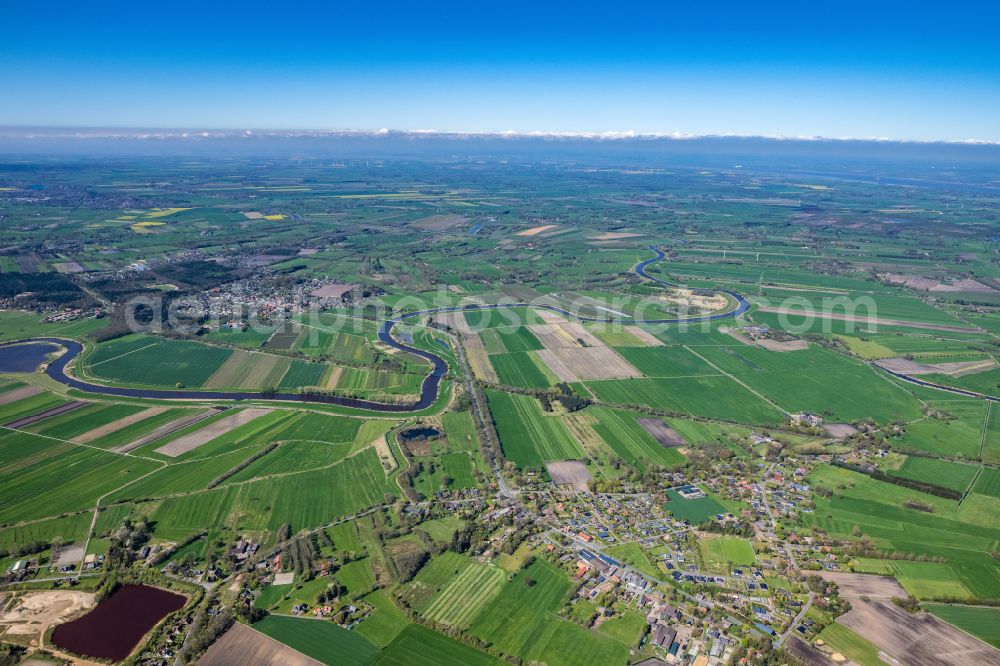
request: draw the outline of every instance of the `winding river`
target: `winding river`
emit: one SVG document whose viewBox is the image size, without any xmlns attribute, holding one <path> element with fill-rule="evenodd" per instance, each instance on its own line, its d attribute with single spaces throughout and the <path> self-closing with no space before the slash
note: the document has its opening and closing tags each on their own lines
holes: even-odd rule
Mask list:
<svg viewBox="0 0 1000 666">
<path fill-rule="evenodd" d="M 555 306 L 524 303 L 511 303 L 500 305 L 469 305 L 427 309 L 402 314 L 385 321 L 378 332 L 378 339 L 386 345 L 429 360 L 433 370 L 423 379 L 419 401 L 411 404 L 393 404 L 332 395 L 276 392 L 265 395 L 258 391 L 212 391 L 169 389 L 153 389 L 107 386 L 84 381 L 66 372 L 67 365 L 83 352 L 83 345 L 77 341 L 53 337 L 42 337 L 4 343 L 0 347 L 29 343 L 49 343 L 63 346 L 68 351 L 47 365 L 46 372 L 49 377 L 65 385 L 83 392 L 130 398 L 195 400 L 266 400 L 328 404 L 387 413 L 406 413 L 419 411 L 430 407 L 437 398 L 441 380 L 447 373 L 448 367 L 444 359 L 434 353 L 405 344 L 392 337 L 392 327 L 407 320 L 435 314 L 528 307 L 548 310 L 582 322 L 603 322 L 607 319 L 584 317 Z M 737 305 L 734 309 L 725 312 L 685 318 L 646 319 L 641 321 L 623 322 L 629 325 L 695 323 L 732 318 L 747 311 L 751 304 L 740 294 L 734 291 L 718 290 L 734 299 Z M 655 247 L 649 247 L 656 255 L 634 266 L 634 272 L 644 278 L 667 287 L 679 286 L 648 274 L 645 268 L 666 258 L 664 252 Z M 905 381 L 1000 402 L 998 398 L 937 385 L 896 373 L 890 373 Z M 711 290 L 693 290 L 697 292 L 706 292 Z"/>
</svg>

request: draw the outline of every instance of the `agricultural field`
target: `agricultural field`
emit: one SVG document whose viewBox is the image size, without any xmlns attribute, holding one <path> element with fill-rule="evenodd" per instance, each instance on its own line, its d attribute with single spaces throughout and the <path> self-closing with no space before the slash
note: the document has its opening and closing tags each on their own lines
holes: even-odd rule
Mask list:
<svg viewBox="0 0 1000 666">
<path fill-rule="evenodd" d="M 418 625 L 409 625 L 386 647 L 376 663 L 380 666 L 437 666 L 443 664 L 449 666 L 496 666 L 503 663 L 501 660 Z"/>
<path fill-rule="evenodd" d="M 495 645 L 506 654 L 529 660 L 543 660 L 552 664 L 573 664 L 584 658 L 595 659 L 601 663 L 619 662 L 627 656 L 627 648 L 619 642 L 588 631 L 579 626 L 552 616 L 550 612 L 558 609 L 569 590 L 570 583 L 563 573 L 544 561 L 536 560 L 507 583 L 493 602 L 473 622 L 470 629 L 472 634 Z M 514 617 L 520 618 L 520 622 L 510 622 Z"/>
<path fill-rule="evenodd" d="M 351 149 L 333 158 L 116 156 L 112 162 L 12 154 L 1 166 L 0 341 L 56 336 L 83 346 L 62 377 L 59 345 L 0 346 L 0 599 L 17 583 L 49 594 L 74 575 L 78 593 L 118 578 L 181 586 L 192 599 L 192 618 L 241 617 L 201 658 L 205 663 L 468 664 L 626 665 L 654 658 L 684 663 L 746 646 L 757 622 L 860 664 L 944 662 L 912 647 L 944 634 L 930 615 L 904 613 L 879 637 L 847 622 L 875 604 L 851 593 L 889 590 L 878 620 L 889 622 L 888 596 L 911 596 L 934 615 L 999 648 L 994 606 L 1000 598 L 1000 411 L 992 401 L 913 383 L 888 371 L 1000 397 L 1000 240 L 996 168 L 990 160 L 879 160 L 690 152 L 700 139 L 670 142 L 670 150 L 636 159 L 625 142 L 597 141 L 594 156 L 564 138 L 540 143 L 493 140 L 483 154 L 467 155 L 453 143 L 435 160 L 369 157 Z M 835 595 L 808 595 L 812 571 L 848 578 Z M 156 308 L 126 311 L 135 298 L 159 300 L 177 321 L 156 321 Z M 439 367 L 437 398 L 413 407 L 432 367 Z M 678 628 L 676 655 L 653 641 Z M 691 484 L 705 496 L 686 500 L 676 490 Z M 911 653 L 879 642 L 891 634 Z M 993 147 L 949 145 L 954 154 Z M 738 293 L 752 305 L 735 317 Z M 699 611 L 701 593 L 719 605 Z M 834 615 L 844 599 L 854 615 Z M 914 143 L 914 155 L 940 148 Z"/>
<path fill-rule="evenodd" d="M 994 646 L 1000 648 L 1000 609 L 983 607 L 937 604 L 926 604 L 927 610 L 942 619 Z"/>
<path fill-rule="evenodd" d="M 217 372 L 234 352 L 230 350 L 186 341 L 160 339 L 139 335 L 126 337 L 100 345 L 87 359 L 85 366 L 85 375 L 102 381 L 129 385 L 200 388 Z"/>
<path fill-rule="evenodd" d="M 271 615 L 254 624 L 253 628 L 324 664 L 335 665 L 366 666 L 374 661 L 379 652 L 374 646 L 355 632 L 348 631 L 331 622 L 315 621 L 307 619 Z"/>
<path fill-rule="evenodd" d="M 539 402 L 532 397 L 489 390 L 487 394 L 505 455 L 521 467 L 540 467 L 544 461 L 582 458 L 584 454 L 577 441 L 558 416 L 544 414 Z"/>
</svg>

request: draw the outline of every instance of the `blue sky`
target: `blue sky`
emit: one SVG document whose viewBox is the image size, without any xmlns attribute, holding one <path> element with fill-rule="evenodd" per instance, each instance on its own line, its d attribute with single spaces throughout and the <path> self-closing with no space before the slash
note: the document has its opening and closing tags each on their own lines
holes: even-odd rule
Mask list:
<svg viewBox="0 0 1000 666">
<path fill-rule="evenodd" d="M 417 130 L 743 134 L 939 140 L 1000 140 L 1000 42 L 995 33 L 1000 7 L 986 2 L 915 3 L 835 2 L 564 3 L 528 2 L 399 3 L 351 2 L 221 3 L 57 2 L 42 6 L 17 3 L 4 7 L 5 30 L 0 41 L 0 124 L 119 127 Z"/>
</svg>

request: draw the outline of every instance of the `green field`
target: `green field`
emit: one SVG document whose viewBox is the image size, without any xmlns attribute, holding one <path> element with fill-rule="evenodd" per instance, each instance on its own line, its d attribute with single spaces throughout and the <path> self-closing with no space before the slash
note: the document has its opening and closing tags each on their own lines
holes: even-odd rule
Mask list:
<svg viewBox="0 0 1000 666">
<path fill-rule="evenodd" d="M 486 395 L 506 457 L 521 467 L 538 467 L 547 461 L 583 458 L 584 454 L 578 442 L 559 417 L 543 413 L 539 401 L 532 397 L 489 390 Z"/>
<path fill-rule="evenodd" d="M 470 561 L 421 611 L 424 616 L 433 621 L 448 625 L 464 628 L 468 627 L 474 617 L 499 593 L 505 582 L 506 574 L 498 568 Z"/>
<path fill-rule="evenodd" d="M 654 378 L 590 381 L 586 385 L 600 399 L 610 404 L 622 406 L 640 405 L 684 415 L 705 416 L 724 415 L 727 420 L 751 424 L 776 424 L 784 420 L 784 415 L 765 401 L 727 377 L 721 376 L 696 377 Z"/>
<path fill-rule="evenodd" d="M 387 593 L 382 590 L 377 590 L 363 598 L 375 609 L 354 630 L 379 648 L 383 648 L 390 644 L 410 622 L 407 617 L 396 605 Z"/>
<path fill-rule="evenodd" d="M 819 636 L 824 642 L 845 656 L 863 666 L 882 666 L 886 663 L 879 658 L 879 648 L 868 640 L 843 625 L 834 622 L 823 629 Z"/>
<path fill-rule="evenodd" d="M 902 465 L 899 469 L 891 469 L 887 472 L 892 475 L 940 486 L 961 492 L 965 492 L 971 482 L 976 478 L 980 468 L 975 465 L 969 465 L 929 458 L 911 456 L 906 458 Z"/>
<path fill-rule="evenodd" d="M 511 353 L 497 354 L 490 356 L 489 360 L 496 372 L 501 384 L 523 388 L 545 388 L 550 386 L 550 381 L 540 368 L 530 352 Z"/>
<path fill-rule="evenodd" d="M 285 390 L 292 389 L 297 389 L 300 387 L 312 387 L 319 386 L 329 366 L 320 363 L 308 362 L 297 359 L 293 359 L 288 369 L 278 384 L 277 388 Z"/>
<path fill-rule="evenodd" d="M 730 511 L 715 499 L 712 495 L 708 494 L 704 497 L 692 499 L 686 499 L 680 496 L 676 491 L 671 489 L 666 492 L 668 500 L 664 508 L 680 520 L 685 520 L 693 524 L 699 524 L 712 519 L 717 514 L 725 514 Z"/>
<path fill-rule="evenodd" d="M 366 666 L 374 662 L 378 654 L 378 649 L 356 632 L 348 631 L 329 621 L 270 615 L 255 624 L 253 628 L 325 664 L 336 666 L 343 664 L 349 666 Z"/>
<path fill-rule="evenodd" d="M 983 607 L 937 604 L 924 604 L 929 612 L 961 629 L 1000 649 L 1000 608 L 992 607 Z"/>
<path fill-rule="evenodd" d="M 587 630 L 570 622 L 558 619 L 553 613 L 559 609 L 570 589 L 569 579 L 552 565 L 541 560 L 536 560 L 503 587 L 500 593 L 473 622 L 470 630 L 473 635 L 490 642 L 506 654 L 529 660 L 544 661 L 554 666 L 578 664 L 585 660 L 601 663 L 620 663 L 627 658 L 628 650 L 622 643 Z"/>
<path fill-rule="evenodd" d="M 835 467 L 820 465 L 810 475 L 812 485 L 831 489 L 834 495 L 829 499 L 817 496 L 815 512 L 805 518 L 807 524 L 816 525 L 841 538 L 855 538 L 856 528 L 880 550 L 944 558 L 948 564 L 943 566 L 932 563 L 901 563 L 910 574 L 913 588 L 933 597 L 942 592 L 946 595 L 964 593 L 955 583 L 956 579 L 974 598 L 987 599 L 1000 598 L 1000 565 L 990 554 L 1000 536 L 1000 531 L 995 522 L 995 508 L 987 496 L 969 495 L 959 508 L 957 502 L 875 480 L 864 475 Z M 907 506 L 907 502 L 916 502 L 932 511 L 918 510 Z"/>
<path fill-rule="evenodd" d="M 390 643 L 380 655 L 376 663 L 380 666 L 497 666 L 503 663 L 497 658 L 460 643 L 453 639 L 434 632 L 419 625 L 409 625 Z"/>
<path fill-rule="evenodd" d="M 592 426 L 594 430 L 615 454 L 624 461 L 640 466 L 650 463 L 665 466 L 673 466 L 684 462 L 684 458 L 676 449 L 664 447 L 645 431 L 636 420 L 636 415 L 624 411 L 595 407 L 588 411 L 597 418 L 598 422 Z"/>
<path fill-rule="evenodd" d="M 711 535 L 699 539 L 699 548 L 706 569 L 711 572 L 729 574 L 731 566 L 751 566 L 757 562 L 752 545 L 748 539 L 739 537 L 720 535 Z"/>
<path fill-rule="evenodd" d="M 232 354 L 231 350 L 186 341 L 154 338 L 149 336 L 132 335 L 99 345 L 95 351 L 87 357 L 85 367 L 88 375 L 104 381 L 125 384 L 161 387 L 173 387 L 177 385 L 192 388 L 201 387 L 205 382 Z"/>
</svg>

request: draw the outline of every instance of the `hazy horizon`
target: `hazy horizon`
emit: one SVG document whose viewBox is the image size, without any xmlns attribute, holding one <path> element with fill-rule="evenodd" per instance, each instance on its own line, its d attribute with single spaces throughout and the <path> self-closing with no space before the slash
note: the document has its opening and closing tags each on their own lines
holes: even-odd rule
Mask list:
<svg viewBox="0 0 1000 666">
<path fill-rule="evenodd" d="M 119 127 L 340 128 L 481 132 L 606 133 L 815 137 L 933 141 L 1000 141 L 1000 54 L 993 32 L 999 9 L 987 3 L 965 0 L 931 13 L 901 2 L 839 4 L 835 10 L 781 1 L 762 8 L 728 1 L 703 7 L 632 2 L 614 6 L 583 2 L 571 8 L 514 2 L 497 9 L 445 2 L 426 7 L 392 2 L 363 7 L 349 4 L 298 3 L 280 11 L 258 3 L 173 3 L 169 12 L 119 2 L 62 7 L 44 15 L 25 5 L 9 7 L 4 18 L 13 29 L 0 50 L 6 102 L 0 110 L 0 125 Z"/>
</svg>

